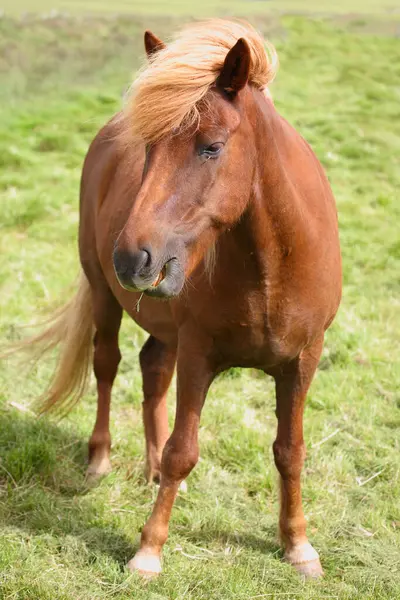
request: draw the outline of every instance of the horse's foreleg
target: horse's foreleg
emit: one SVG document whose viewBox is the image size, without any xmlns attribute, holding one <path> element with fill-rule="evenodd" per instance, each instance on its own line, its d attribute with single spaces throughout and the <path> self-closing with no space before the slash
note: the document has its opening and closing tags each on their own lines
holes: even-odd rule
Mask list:
<svg viewBox="0 0 400 600">
<path fill-rule="evenodd" d="M 86 475 L 92 478 L 106 474 L 111 470 L 110 456 L 111 438 L 109 428 L 109 422 L 111 395 L 112 386 L 117 373 L 118 366 L 121 356 L 118 344 L 118 336 L 122 315 L 122 309 L 108 288 L 93 291 L 93 299 L 94 319 L 96 330 L 94 341 L 94 356 L 93 363 L 94 371 L 97 382 L 97 392 L 98 396 L 97 407 L 97 414 L 94 429 L 89 441 L 89 464 Z"/>
<path fill-rule="evenodd" d="M 143 415 L 146 443 L 146 468 L 145 472 L 148 483 L 160 481 L 161 458 L 164 447 L 169 435 L 168 426 L 167 401 L 167 393 L 174 371 L 176 359 L 176 346 L 169 347 L 150 335 L 140 353 L 140 362 L 143 380 Z"/>
<path fill-rule="evenodd" d="M 198 458 L 198 431 L 201 411 L 208 388 L 213 378 L 213 373 L 204 357 L 203 349 L 195 345 L 194 335 L 190 336 L 189 331 L 187 336 L 179 335 L 177 370 L 177 404 L 175 424 L 173 432 L 166 444 L 162 455 L 161 472 L 161 481 L 157 499 L 150 517 L 142 531 L 140 548 L 129 564 L 129 569 L 139 571 L 145 576 L 150 576 L 161 572 L 161 550 L 167 539 L 169 522 L 172 509 L 180 484 L 189 474 L 197 462 Z"/>
<path fill-rule="evenodd" d="M 305 447 L 303 437 L 303 417 L 305 398 L 316 369 L 321 353 L 323 340 L 322 339 L 303 351 L 299 358 L 283 368 L 281 372 L 275 376 L 278 426 L 277 437 L 273 446 L 275 462 L 281 477 L 280 533 L 282 542 L 285 548 L 285 560 L 292 564 L 304 576 L 316 577 L 323 574 L 318 554 L 308 541 L 306 533 L 306 523 L 302 507 L 301 488 L 301 472 L 305 457 Z"/>
</svg>

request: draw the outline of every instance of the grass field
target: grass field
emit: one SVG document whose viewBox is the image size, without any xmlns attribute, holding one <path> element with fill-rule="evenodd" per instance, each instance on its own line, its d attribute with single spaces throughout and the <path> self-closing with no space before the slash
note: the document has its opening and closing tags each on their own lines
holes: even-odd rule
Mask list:
<svg viewBox="0 0 400 600">
<path fill-rule="evenodd" d="M 263 0 L 207 0 L 200 2 L 188 2 L 184 0 L 149 0 L 145 2 L 138 0 L 116 0 L 112 3 L 106 0 L 35 0 L 34 5 L 27 0 L 1 0 L 0 7 L 7 13 L 18 15 L 31 12 L 67 11 L 77 13 L 116 13 L 151 15 L 192 15 L 199 16 L 243 14 L 264 14 L 271 11 L 282 12 L 310 12 L 322 14 L 347 14 L 351 12 L 359 12 L 377 15 L 384 13 L 393 15 L 400 11 L 397 0 L 387 0 L 383 3 L 379 0 L 337 0 L 333 3 L 326 0 Z"/>
<path fill-rule="evenodd" d="M 400 244 L 399 240 L 400 138 L 400 41 L 375 25 L 381 21 L 358 16 L 334 21 L 260 15 L 253 22 L 277 44 L 282 66 L 272 90 L 277 107 L 311 143 L 328 172 L 338 203 L 344 266 L 344 296 L 339 316 L 327 336 L 324 354 L 309 396 L 305 417 L 308 456 L 304 473 L 304 500 L 311 541 L 320 552 L 326 576 L 322 581 L 304 583 L 282 561 L 277 539 L 278 489 L 271 448 L 275 433 L 273 383 L 254 371 L 230 371 L 215 382 L 208 397 L 200 431 L 201 461 L 188 480 L 189 492 L 178 498 L 164 555 L 164 575 L 147 586 L 125 569 L 156 493 L 143 480 L 143 433 L 141 421 L 141 385 L 137 355 L 146 336 L 125 320 L 121 340 L 123 359 L 115 387 L 112 421 L 114 473 L 90 490 L 83 485 L 87 441 L 94 421 L 95 397 L 93 390 L 64 422 L 47 419 L 36 420 L 28 406 L 44 387 L 52 366 L 47 361 L 30 369 L 13 361 L 0 365 L 0 598 L 6 600 L 180 599 L 393 600 L 400 599 L 400 361 Z M 66 297 L 79 269 L 76 246 L 78 187 L 82 160 L 92 135 L 118 107 L 142 52 L 142 29 L 151 25 L 160 36 L 170 31 L 178 16 L 56 17 L 47 20 L 0 18 L 0 254 L 0 331 L 2 342 L 20 336 L 19 325 L 33 321 Z M 250 18 L 256 2 L 241 3 L 241 12 Z M 171 391 L 170 413 L 173 420 L 174 397 Z"/>
</svg>

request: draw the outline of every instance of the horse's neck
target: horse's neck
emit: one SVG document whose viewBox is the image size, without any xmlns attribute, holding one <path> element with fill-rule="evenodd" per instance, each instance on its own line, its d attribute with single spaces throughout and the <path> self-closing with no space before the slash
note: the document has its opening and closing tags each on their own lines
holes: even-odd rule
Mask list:
<svg viewBox="0 0 400 600">
<path fill-rule="evenodd" d="M 302 224 L 301 212 L 302 208 L 292 178 L 292 167 L 288 145 L 299 143 L 299 135 L 277 114 L 271 99 L 261 98 L 258 104 L 254 128 L 257 146 L 256 165 L 253 183 L 247 209 L 241 221 L 241 227 L 247 232 L 248 244 L 254 248 L 254 252 L 258 254 L 261 269 L 264 261 L 268 261 L 268 268 L 271 269 L 271 262 L 283 253 L 290 251 L 290 245 Z"/>
<path fill-rule="evenodd" d="M 253 127 L 257 148 L 254 178 L 246 211 L 235 228 L 230 233 L 235 241 L 233 245 L 243 250 L 252 258 L 252 262 L 260 277 L 267 272 L 271 275 L 275 269 L 279 270 L 283 260 L 292 253 L 293 247 L 301 245 L 312 237 L 312 226 L 313 218 L 304 202 L 309 184 L 309 172 L 302 174 L 302 168 L 308 171 L 311 164 L 315 173 L 315 157 L 297 132 L 279 116 L 271 100 L 260 95 L 254 117 Z"/>
</svg>

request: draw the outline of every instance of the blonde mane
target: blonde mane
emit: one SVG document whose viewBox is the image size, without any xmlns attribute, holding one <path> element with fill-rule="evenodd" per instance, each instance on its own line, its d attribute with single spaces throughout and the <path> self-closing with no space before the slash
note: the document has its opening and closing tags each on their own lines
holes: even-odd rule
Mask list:
<svg viewBox="0 0 400 600">
<path fill-rule="evenodd" d="M 276 52 L 272 44 L 266 42 L 247 22 L 213 19 L 188 25 L 163 49 L 155 53 L 141 70 L 130 88 L 124 112 L 125 122 L 131 133 L 148 143 L 153 143 L 173 130 L 181 130 L 198 125 L 201 108 L 207 93 L 215 84 L 228 52 L 240 38 L 245 38 L 250 48 L 251 60 L 249 84 L 263 90 L 273 79 L 276 73 L 278 61 Z"/>
</svg>

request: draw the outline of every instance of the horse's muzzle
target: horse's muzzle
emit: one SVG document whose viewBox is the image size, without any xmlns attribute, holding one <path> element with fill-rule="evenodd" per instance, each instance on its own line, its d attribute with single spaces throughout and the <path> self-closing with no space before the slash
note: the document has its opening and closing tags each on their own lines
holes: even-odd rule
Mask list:
<svg viewBox="0 0 400 600">
<path fill-rule="evenodd" d="M 142 249 L 135 252 L 121 250 L 116 247 L 113 254 L 113 260 L 114 270 L 118 281 L 122 287 L 130 291 L 138 292 L 142 292 L 149 296 L 168 299 L 178 295 L 181 291 L 183 287 L 185 278 L 184 271 L 179 260 L 175 257 L 155 261 L 151 252 L 147 249 Z"/>
</svg>

